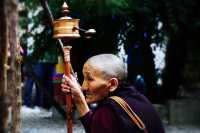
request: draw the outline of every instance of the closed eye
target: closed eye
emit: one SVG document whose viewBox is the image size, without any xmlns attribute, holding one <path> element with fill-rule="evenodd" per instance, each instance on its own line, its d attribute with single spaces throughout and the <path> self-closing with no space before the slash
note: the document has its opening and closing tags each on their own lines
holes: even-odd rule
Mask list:
<svg viewBox="0 0 200 133">
<path fill-rule="evenodd" d="M 95 80 L 91 77 L 93 76 L 87 76 L 86 80 L 87 79 L 88 81 L 92 81 Z"/>
</svg>

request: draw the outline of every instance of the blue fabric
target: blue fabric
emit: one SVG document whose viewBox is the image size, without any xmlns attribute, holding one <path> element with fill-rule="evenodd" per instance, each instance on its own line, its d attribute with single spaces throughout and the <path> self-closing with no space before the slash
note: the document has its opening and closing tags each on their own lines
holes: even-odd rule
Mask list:
<svg viewBox="0 0 200 133">
<path fill-rule="evenodd" d="M 24 97 L 23 99 L 24 105 L 29 106 L 29 107 L 33 105 L 34 103 L 34 105 L 38 106 L 42 106 L 43 102 L 43 95 L 41 90 L 37 84 L 35 84 L 36 90 L 35 101 L 33 104 L 32 100 L 33 93 L 32 95 L 33 90 L 33 86 L 35 82 L 32 77 L 32 75 L 30 71 L 28 70 L 31 68 L 26 68 L 26 72 L 27 78 L 25 82 L 24 91 Z M 43 71 L 42 70 L 42 64 L 40 63 L 36 63 L 31 65 L 33 73 L 38 79 L 42 79 L 44 75 Z M 25 66 L 28 67 L 28 65 Z"/>
</svg>

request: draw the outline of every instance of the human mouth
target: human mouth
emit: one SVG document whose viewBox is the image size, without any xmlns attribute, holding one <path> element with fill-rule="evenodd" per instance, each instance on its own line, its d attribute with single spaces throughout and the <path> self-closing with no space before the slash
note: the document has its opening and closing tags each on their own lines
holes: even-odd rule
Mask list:
<svg viewBox="0 0 200 133">
<path fill-rule="evenodd" d="M 93 95 L 88 93 L 86 93 L 86 98 L 90 98 L 89 99 L 93 97 Z"/>
</svg>

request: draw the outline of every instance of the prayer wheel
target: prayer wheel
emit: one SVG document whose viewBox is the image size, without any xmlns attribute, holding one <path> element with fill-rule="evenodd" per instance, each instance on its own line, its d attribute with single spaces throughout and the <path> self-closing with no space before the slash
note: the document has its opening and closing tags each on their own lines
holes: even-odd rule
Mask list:
<svg viewBox="0 0 200 133">
<path fill-rule="evenodd" d="M 92 35 L 96 33 L 97 32 L 93 29 L 86 30 L 81 28 L 79 28 L 79 19 L 74 19 L 68 16 L 69 10 L 68 11 L 68 6 L 65 1 L 63 5 L 61 11 L 63 15 L 62 17 L 58 19 L 53 22 L 53 38 L 54 38 L 58 39 L 61 43 L 63 52 L 64 52 L 64 61 L 65 65 L 64 72 L 66 76 L 70 77 L 71 71 L 70 55 L 70 51 L 72 47 L 69 43 L 70 43 L 70 40 L 75 39 L 80 37 L 79 31 L 81 31 L 85 33 L 85 37 L 89 39 Z M 66 123 L 67 129 L 67 133 L 72 133 L 73 129 L 72 116 L 72 98 L 71 93 L 67 93 L 66 96 L 65 100 L 66 104 L 66 113 L 67 119 Z M 62 44 L 62 40 L 61 39 L 65 40 L 65 44 Z"/>
<path fill-rule="evenodd" d="M 70 51 L 72 47 L 70 44 L 69 45 L 71 39 L 79 38 L 80 37 L 79 30 L 79 19 L 72 19 L 72 18 L 67 16 L 68 12 L 69 14 L 68 5 L 64 2 L 63 6 L 62 7 L 62 11 L 63 17 L 59 18 L 59 19 L 54 21 L 53 24 L 53 38 L 59 39 L 63 38 L 67 44 L 65 46 L 65 43 L 62 47 L 64 54 L 64 58 L 65 66 L 64 71 L 65 69 L 65 76 L 66 76 L 70 77 L 71 71 L 70 55 Z M 66 104 L 66 121 L 67 133 L 71 133 L 73 132 L 72 111 L 72 96 L 70 92 L 68 93 L 67 93 L 65 98 Z M 67 39 L 67 43 L 66 41 Z"/>
</svg>

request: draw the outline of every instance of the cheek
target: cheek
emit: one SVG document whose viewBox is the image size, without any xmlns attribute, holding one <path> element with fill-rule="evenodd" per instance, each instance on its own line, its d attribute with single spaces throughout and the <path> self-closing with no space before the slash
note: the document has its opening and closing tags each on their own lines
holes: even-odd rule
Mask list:
<svg viewBox="0 0 200 133">
<path fill-rule="evenodd" d="M 100 100 L 108 96 L 108 91 L 109 93 L 108 88 L 106 85 L 101 85 L 100 87 L 99 85 L 97 89 L 96 87 L 93 91 L 94 96 L 95 94 L 94 98 L 95 97 L 99 100 Z"/>
<path fill-rule="evenodd" d="M 90 87 L 90 92 L 91 92 L 98 95 L 99 94 L 104 94 L 107 89 L 107 86 L 104 84 L 91 84 Z"/>
<path fill-rule="evenodd" d="M 88 91 L 89 94 L 91 94 L 87 96 L 88 103 L 89 102 L 93 101 L 91 102 L 93 102 L 101 100 L 108 96 L 108 89 L 107 85 L 103 84 L 99 85 L 96 85 L 90 84 Z"/>
</svg>

